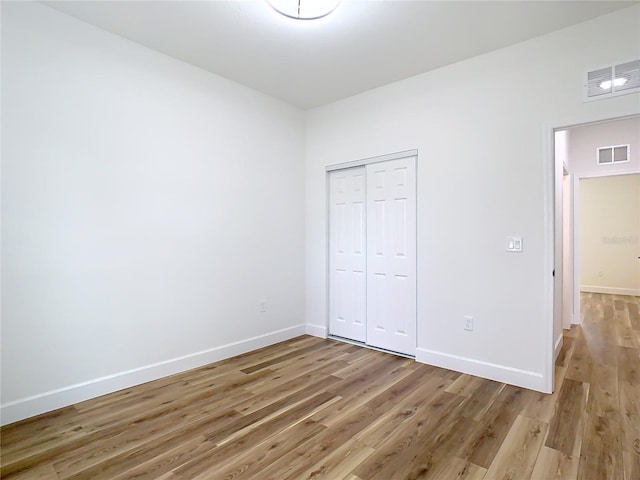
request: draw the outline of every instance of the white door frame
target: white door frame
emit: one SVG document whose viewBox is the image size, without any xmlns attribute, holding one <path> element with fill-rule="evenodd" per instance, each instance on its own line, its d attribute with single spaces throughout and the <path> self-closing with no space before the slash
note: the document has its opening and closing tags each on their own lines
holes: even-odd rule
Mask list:
<svg viewBox="0 0 640 480">
<path fill-rule="evenodd" d="M 330 335 L 329 323 L 330 299 L 330 232 L 329 228 L 330 222 L 330 192 L 329 173 L 338 170 L 362 166 L 410 157 L 416 157 L 416 181 L 417 183 L 418 163 L 418 149 L 412 149 L 403 151 L 336 164 L 329 165 L 325 166 L 325 192 L 326 198 L 325 247 L 325 253 L 326 263 L 325 268 L 326 288 L 325 309 L 326 313 L 325 324 L 325 336 Z M 418 336 L 418 329 L 417 320 L 418 316 L 417 303 L 417 294 L 416 296 L 416 343 Z M 418 253 L 416 250 L 416 292 L 418 283 L 417 272 L 417 261 Z M 418 192 L 416 187 L 416 214 L 417 212 L 417 198 Z M 416 215 L 416 224 L 417 222 L 417 213 Z M 416 237 L 416 245 L 418 244 Z M 368 346 L 370 348 L 377 348 Z"/>
<path fill-rule="evenodd" d="M 543 379 L 544 391 L 552 394 L 554 385 L 555 339 L 553 334 L 554 326 L 554 281 L 553 272 L 555 265 L 555 158 L 554 139 L 555 131 L 571 127 L 632 117 L 640 114 L 640 106 L 630 106 L 626 105 L 618 108 L 612 108 L 609 112 L 584 115 L 566 119 L 547 122 L 543 125 L 543 145 L 544 149 L 543 162 L 544 188 L 544 233 L 543 237 L 544 245 L 543 251 L 544 259 L 543 272 L 544 304 L 544 333 L 545 343 L 544 347 L 545 366 Z M 576 284 L 579 280 L 578 270 L 575 266 L 580 262 L 574 262 L 574 299 L 576 295 Z M 574 249 L 577 240 L 574 230 Z M 574 251 L 574 260 L 579 252 Z M 576 310 L 579 317 L 579 303 Z M 574 210 L 574 218 L 577 213 Z"/>
<path fill-rule="evenodd" d="M 373 157 L 347 162 L 325 166 L 325 171 L 327 172 L 354 167 L 365 166 L 371 164 L 411 157 L 418 157 L 418 152 L 417 148 L 412 150 L 409 150 Z"/>
<path fill-rule="evenodd" d="M 575 259 L 573 255 L 575 251 L 574 226 L 574 206 L 573 202 L 574 198 L 574 174 L 570 172 L 568 166 L 564 166 L 565 173 L 563 177 L 562 192 L 563 196 L 562 201 L 563 212 L 562 239 L 563 243 L 562 250 L 562 260 L 563 264 L 562 273 L 563 277 L 562 284 L 563 291 L 561 309 L 562 307 L 562 329 L 569 329 L 574 320 L 575 306 L 574 286 L 575 280 Z M 568 297 L 570 305 L 564 305 Z M 558 351 L 554 354 L 557 358 Z M 564 269 L 566 265 L 569 269 Z M 569 306 L 569 312 L 566 311 Z"/>
</svg>

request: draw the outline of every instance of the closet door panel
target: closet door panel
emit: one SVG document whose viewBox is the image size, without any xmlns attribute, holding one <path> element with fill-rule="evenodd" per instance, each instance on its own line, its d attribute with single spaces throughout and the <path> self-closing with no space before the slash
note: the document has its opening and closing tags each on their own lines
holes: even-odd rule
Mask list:
<svg viewBox="0 0 640 480">
<path fill-rule="evenodd" d="M 366 165 L 367 191 L 367 259 L 366 265 L 367 277 L 367 343 L 374 346 L 415 356 L 416 340 L 416 206 L 415 157 Z"/>
<path fill-rule="evenodd" d="M 366 194 L 365 167 L 350 168 L 329 173 L 329 198 L 330 202 L 329 221 L 329 280 L 330 284 L 329 317 L 329 334 L 362 342 L 366 342 L 366 306 L 367 298 L 366 253 L 367 244 L 366 233 Z"/>
</svg>

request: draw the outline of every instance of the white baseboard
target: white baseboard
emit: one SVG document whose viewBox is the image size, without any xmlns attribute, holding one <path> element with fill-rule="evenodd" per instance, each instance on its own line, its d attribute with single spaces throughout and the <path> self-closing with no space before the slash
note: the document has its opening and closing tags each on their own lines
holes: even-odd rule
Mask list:
<svg viewBox="0 0 640 480">
<path fill-rule="evenodd" d="M 556 360 L 562 348 L 563 344 L 563 337 L 562 333 L 561 333 L 555 343 L 554 350 L 554 361 Z"/>
<path fill-rule="evenodd" d="M 326 326 L 320 325 L 310 324 L 306 324 L 306 334 L 326 339 L 328 335 L 328 330 Z"/>
<path fill-rule="evenodd" d="M 305 334 L 305 324 L 295 326 L 236 342 L 130 370 L 110 375 L 6 403 L 0 406 L 0 424 L 4 425 L 64 407 L 106 394 L 202 366 L 264 347 Z"/>
<path fill-rule="evenodd" d="M 580 285 L 580 292 L 595 293 L 612 294 L 619 295 L 636 296 L 640 296 L 640 290 L 638 289 L 619 288 L 613 287 L 598 286 Z"/>
<path fill-rule="evenodd" d="M 552 393 L 545 390 L 545 380 L 542 374 L 510 367 L 458 356 L 432 350 L 416 348 L 416 361 L 423 363 L 448 369 L 521 387 L 546 393 Z"/>
</svg>

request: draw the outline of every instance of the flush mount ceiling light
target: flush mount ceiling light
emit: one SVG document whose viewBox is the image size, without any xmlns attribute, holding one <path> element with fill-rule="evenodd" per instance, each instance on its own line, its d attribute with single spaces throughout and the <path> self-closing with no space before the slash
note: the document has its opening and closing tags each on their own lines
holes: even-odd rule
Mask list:
<svg viewBox="0 0 640 480">
<path fill-rule="evenodd" d="M 310 20 L 322 18 L 334 11 L 340 2 L 340 0 L 267 0 L 271 7 L 279 13 L 287 17 L 300 20 Z"/>
</svg>

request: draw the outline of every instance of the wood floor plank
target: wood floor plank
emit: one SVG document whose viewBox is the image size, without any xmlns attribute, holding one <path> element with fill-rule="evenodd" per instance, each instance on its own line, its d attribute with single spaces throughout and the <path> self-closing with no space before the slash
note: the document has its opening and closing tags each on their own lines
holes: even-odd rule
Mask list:
<svg viewBox="0 0 640 480">
<path fill-rule="evenodd" d="M 232 423 L 241 415 L 231 409 L 188 422 L 184 425 L 170 429 L 168 433 L 166 425 L 155 424 L 148 429 L 134 429 L 130 432 L 107 438 L 98 443 L 91 443 L 84 448 L 67 452 L 54 464 L 61 479 L 74 478 L 94 478 L 118 459 L 132 452 L 136 452 L 149 442 L 156 443 L 160 441 L 170 444 L 179 444 L 190 438 L 205 434 L 211 431 L 215 431 Z M 147 457 L 141 456 L 140 461 L 148 461 Z M 95 477 L 89 477 L 91 473 Z"/>
<path fill-rule="evenodd" d="M 583 324 L 564 331 L 564 345 L 556 361 L 553 395 L 534 392 L 340 342 L 303 336 L 206 366 L 130 388 L 0 428 L 0 476 L 7 480 L 243 480 L 342 480 L 484 479 L 543 480 L 640 480 L 640 298 L 589 293 L 581 295 Z"/>
<path fill-rule="evenodd" d="M 134 422 L 138 424 L 145 419 L 161 416 L 183 409 L 189 409 L 203 402 L 210 407 L 217 406 L 218 410 L 224 408 L 221 404 L 228 403 L 228 399 L 238 394 L 240 390 L 258 382 L 263 378 L 269 376 L 272 372 L 268 370 L 264 370 L 250 375 L 235 371 L 230 372 L 222 378 L 216 378 L 196 386 L 191 386 L 187 389 L 183 388 L 182 380 L 175 380 L 178 385 L 165 388 L 165 394 L 154 394 L 155 389 L 148 395 L 144 397 L 144 401 L 137 400 L 131 409 L 128 401 L 119 415 L 117 408 L 110 407 L 106 410 L 100 408 L 89 413 L 83 412 L 78 416 L 78 421 L 87 433 L 91 433 L 105 429 L 117 429 L 119 424 L 121 428 L 128 429 L 127 423 Z"/>
<path fill-rule="evenodd" d="M 484 379 L 470 375 L 466 374 L 462 374 L 445 390 L 446 392 L 466 397 L 470 396 L 473 393 L 484 383 Z"/>
<path fill-rule="evenodd" d="M 438 426 L 441 432 L 445 430 L 447 425 L 457 413 L 457 408 L 465 401 L 464 397 L 442 391 L 430 402 L 420 408 L 415 416 L 415 421 L 405 423 L 404 428 L 399 429 L 379 446 L 373 454 L 353 472 L 360 477 L 371 480 L 388 479 L 395 475 L 401 478 L 406 478 L 414 466 L 412 462 L 406 462 L 405 458 L 413 458 L 425 450 L 424 445 L 429 438 L 433 439 L 439 435 Z"/>
<path fill-rule="evenodd" d="M 141 398 L 145 400 L 148 395 L 158 390 L 170 387 L 172 392 L 182 382 L 192 385 L 200 385 L 204 383 L 212 385 L 218 377 L 265 360 L 280 355 L 284 352 L 290 352 L 298 343 L 308 347 L 312 342 L 310 337 L 301 337 L 250 352 L 225 360 L 194 369 L 189 371 L 173 375 L 106 395 L 77 404 L 74 407 L 81 412 L 90 412 L 94 416 L 100 416 L 97 410 L 101 410 L 106 406 L 114 404 L 122 406 L 126 405 L 125 398 L 135 397 L 137 404 Z"/>
<path fill-rule="evenodd" d="M 55 470 L 55 469 L 51 463 L 44 463 L 21 473 L 16 475 L 11 476 L 11 480 L 59 480 L 59 478 Z"/>
<path fill-rule="evenodd" d="M 359 355 L 344 368 L 339 368 L 333 375 L 337 377 L 343 379 L 343 380 L 356 374 L 360 371 L 371 366 L 372 362 L 376 363 L 382 361 L 383 359 L 375 350 L 363 349 L 364 351 Z"/>
<path fill-rule="evenodd" d="M 292 359 L 292 363 L 288 365 L 283 363 L 274 366 L 269 369 L 273 374 L 246 388 L 257 395 L 272 391 L 281 385 L 309 374 L 317 375 L 329 368 L 331 376 L 336 377 L 334 373 L 337 368 L 348 365 L 347 361 L 352 355 L 339 351 L 321 351 L 305 357 Z"/>
<path fill-rule="evenodd" d="M 380 402 L 378 398 L 368 402 L 365 406 L 371 409 L 373 421 L 360 432 L 354 436 L 354 439 L 373 448 L 377 448 L 399 430 L 404 429 L 407 422 L 415 422 L 417 415 L 433 399 L 438 397 L 439 392 L 443 392 L 447 384 L 441 377 L 431 377 L 417 386 L 411 375 L 406 383 L 409 388 L 405 390 L 406 396 L 402 397 L 401 402 L 388 401 Z M 399 392 L 390 388 L 390 394 L 387 398 L 397 397 Z"/>
<path fill-rule="evenodd" d="M 196 398 L 190 399 L 181 398 L 178 405 L 170 405 L 167 410 L 148 409 L 118 424 L 92 433 L 89 437 L 94 440 L 78 448 L 69 448 L 57 455 L 55 464 L 58 471 L 70 475 L 72 471 L 79 471 L 130 449 L 136 448 L 148 441 L 170 434 L 180 435 L 181 428 L 191 433 L 200 425 L 220 426 L 241 415 L 231 407 L 247 398 L 248 394 L 241 389 L 226 389 L 216 390 L 217 394 L 226 394 L 220 399 L 211 391 L 205 391 Z"/>
<path fill-rule="evenodd" d="M 588 414 L 586 418 L 586 422 L 578 472 L 578 478 L 587 480 L 594 479 L 624 478 L 624 470 L 620 437 L 620 427 L 616 419 L 610 416 L 604 417 Z"/>
<path fill-rule="evenodd" d="M 155 451 L 149 451 L 144 457 L 149 459 L 144 461 L 138 452 L 131 452 L 127 457 L 127 462 L 121 462 L 114 459 L 110 473 L 107 465 L 102 465 L 103 469 L 98 472 L 100 476 L 112 475 L 112 480 L 153 480 L 169 473 L 175 468 L 196 457 L 207 454 L 212 451 L 215 447 L 212 443 L 207 441 L 203 436 L 197 436 L 177 445 L 173 448 L 168 449 L 160 443 L 155 445 Z M 96 470 L 83 473 L 82 477 L 87 479 L 89 475 L 96 475 Z"/>
<path fill-rule="evenodd" d="M 640 478 L 640 454 L 635 453 L 631 452 L 623 451 L 624 477 L 625 480 L 636 480 Z"/>
<path fill-rule="evenodd" d="M 196 387 L 180 382 L 169 389 L 163 388 L 144 397 L 144 404 L 137 398 L 124 402 L 122 409 L 118 409 L 118 404 L 109 405 L 109 407 L 92 410 L 90 415 L 85 412 L 79 413 L 78 420 L 86 434 L 121 425 L 123 418 L 137 422 L 144 418 L 149 418 L 152 414 L 163 415 L 181 408 L 194 405 L 198 402 L 205 400 L 210 403 L 214 402 L 217 398 L 224 399 L 229 391 L 236 391 L 239 386 L 244 386 L 258 379 L 238 372 L 233 372 L 223 377 Z M 141 404 L 145 405 L 145 409 L 141 409 Z M 265 375 L 269 372 L 265 371 L 261 373 Z"/>
<path fill-rule="evenodd" d="M 614 317 L 616 337 L 616 345 L 631 348 L 636 348 L 640 347 L 636 344 L 634 332 L 631 324 L 628 303 L 626 301 L 624 310 L 615 313 Z"/>
<path fill-rule="evenodd" d="M 623 451 L 640 456 L 640 385 L 633 385 L 626 382 L 619 382 L 620 402 L 620 407 L 621 437 L 620 439 Z"/>
<path fill-rule="evenodd" d="M 406 377 L 410 374 L 410 370 L 404 369 L 397 369 L 390 372 L 387 381 L 375 380 L 370 382 L 366 387 L 361 389 L 352 395 L 347 397 L 343 397 L 343 401 L 335 404 L 327 410 L 328 415 L 324 415 L 323 424 L 329 427 L 338 424 L 346 419 L 362 405 L 366 404 L 371 400 L 384 393 L 390 386 Z"/>
<path fill-rule="evenodd" d="M 614 367 L 601 364 L 594 364 L 592 370 L 592 381 L 590 385 L 587 404 L 587 412 L 599 416 L 607 416 L 615 414 L 619 411 L 618 372 L 618 367 Z"/>
<path fill-rule="evenodd" d="M 77 421 L 78 411 L 75 406 L 68 407 L 44 414 L 11 424 L 2 427 L 0 438 L 0 447 L 4 453 L 15 451 L 42 443 L 50 438 L 62 435 L 66 432 L 79 428 Z"/>
<path fill-rule="evenodd" d="M 263 478 L 272 478 L 280 480 L 293 479 L 323 459 L 330 452 L 338 448 L 365 428 L 374 418 L 370 408 L 364 406 L 354 411 L 346 420 L 336 425 L 332 428 L 328 428 L 310 441 L 303 444 L 283 456 L 260 473 Z"/>
<path fill-rule="evenodd" d="M 251 366 L 241 369 L 240 371 L 246 374 L 250 374 L 255 372 L 287 361 L 293 359 L 301 359 L 306 355 L 324 347 L 322 344 L 312 344 L 299 350 L 295 350 Z"/>
<path fill-rule="evenodd" d="M 632 329 L 636 331 L 640 331 L 640 304 L 636 303 L 627 302 L 627 307 L 630 321 Z"/>
<path fill-rule="evenodd" d="M 327 379 L 325 386 L 329 386 L 338 380 L 332 375 L 333 365 L 329 363 L 309 372 L 306 372 L 299 376 L 291 378 L 287 382 L 280 384 L 275 388 L 268 390 L 260 389 L 259 393 L 255 393 L 254 389 L 250 387 L 249 389 L 252 394 L 247 400 L 235 405 L 235 409 L 244 415 L 253 413 L 273 403 L 289 396 L 293 394 L 313 387 L 318 388 L 318 378 L 323 379 Z"/>
<path fill-rule="evenodd" d="M 585 340 L 585 336 L 580 329 L 579 331 L 571 357 L 567 367 L 566 378 L 585 383 L 589 383 L 591 380 L 591 376 L 592 358 Z"/>
<path fill-rule="evenodd" d="M 539 420 L 548 424 L 551 422 L 565 376 L 566 371 L 566 367 L 555 366 L 554 389 L 551 395 L 539 392 L 530 391 L 526 393 L 528 399 L 523 413 L 531 418 Z"/>
<path fill-rule="evenodd" d="M 581 435 L 581 430 L 583 426 L 583 417 L 585 414 L 589 385 L 569 378 L 565 378 L 559 395 L 554 414 L 549 426 L 549 433 L 545 445 L 549 447 L 560 451 L 567 455 L 573 455 L 577 437 Z"/>
<path fill-rule="evenodd" d="M 487 412 L 478 423 L 477 427 L 470 434 L 465 441 L 463 449 L 459 456 L 475 464 L 488 469 L 517 417 L 519 412 L 525 407 L 527 399 L 525 389 L 506 385 Z"/>
<path fill-rule="evenodd" d="M 270 366 L 269 370 L 273 371 L 275 376 L 273 378 L 265 379 L 251 388 L 254 393 L 261 393 L 270 389 L 279 383 L 285 382 L 293 376 L 298 376 L 302 374 L 316 369 L 319 367 L 336 362 L 336 370 L 338 367 L 338 362 L 343 362 L 345 366 L 349 360 L 353 359 L 354 354 L 348 352 L 352 345 L 333 342 L 311 352 L 307 352 L 284 362 L 277 363 Z M 332 376 L 336 376 L 333 371 Z"/>
<path fill-rule="evenodd" d="M 451 455 L 457 456 L 458 451 L 462 451 L 461 446 L 465 444 L 468 434 L 479 423 L 460 414 L 467 400 L 463 400 L 454 410 L 452 414 L 441 423 L 435 427 L 431 435 L 425 439 L 423 444 L 415 454 L 414 460 L 409 464 L 406 474 L 406 478 L 438 478 L 446 471 L 450 469 Z M 478 466 L 467 460 L 463 460 L 464 464 Z M 463 469 L 459 473 L 468 472 L 468 469 Z"/>
<path fill-rule="evenodd" d="M 372 447 L 359 444 L 357 441 L 351 440 L 339 447 L 296 477 L 301 480 L 331 480 L 348 476 L 352 471 L 375 451 Z"/>
<path fill-rule="evenodd" d="M 485 477 L 486 480 L 529 480 L 532 476 L 533 470 L 548 427 L 546 423 L 520 415 L 516 419 L 489 468 Z"/>
<path fill-rule="evenodd" d="M 341 381 L 337 382 L 328 389 L 335 394 L 341 397 L 342 401 L 336 403 L 322 413 L 322 418 L 316 418 L 328 427 L 341 422 L 368 401 L 383 393 L 396 383 L 416 372 L 403 367 L 404 359 L 397 357 L 382 365 L 372 363 L 369 367 L 358 371 Z"/>
<path fill-rule="evenodd" d="M 579 457 L 575 456 L 569 456 L 557 450 L 547 447 L 543 445 L 540 451 L 533 471 L 531 476 L 532 480 L 577 480 L 577 476 L 579 461 Z"/>
<path fill-rule="evenodd" d="M 303 411 L 305 416 L 309 408 L 314 409 L 318 406 L 326 404 L 336 397 L 333 393 L 324 391 L 321 387 L 330 382 L 331 378 L 322 379 L 317 382 L 321 391 L 310 397 L 307 392 L 297 392 L 287 397 L 272 403 L 250 414 L 241 416 L 222 428 L 217 428 L 206 436 L 208 440 L 218 445 L 223 444 L 228 442 L 237 436 L 254 430 L 261 424 L 269 424 L 270 421 L 275 421 L 280 418 L 284 423 L 288 422 L 287 414 L 292 416 L 290 417 L 299 421 L 299 418 L 295 414 Z"/>
<path fill-rule="evenodd" d="M 234 443 L 229 443 L 215 449 L 211 455 L 207 454 L 186 463 L 174 471 L 174 480 L 186 480 L 224 478 L 249 478 L 258 474 L 267 466 L 291 450 L 302 444 L 308 442 L 324 431 L 325 427 L 309 419 L 306 419 L 275 435 L 269 436 L 265 440 L 253 438 L 243 437 L 240 450 Z"/>
<path fill-rule="evenodd" d="M 54 429 L 47 431 L 42 430 L 37 434 L 36 438 L 29 437 L 13 442 L 8 442 L 2 449 L 2 454 L 7 463 L 18 459 L 30 457 L 38 453 L 43 453 L 62 444 L 81 441 L 86 437 L 87 433 L 80 424 L 74 423 L 66 426 L 59 425 Z"/>
<path fill-rule="evenodd" d="M 640 361 L 639 350 L 632 348 L 618 346 L 617 349 L 619 368 L 618 367 L 619 381 L 628 383 L 632 385 L 640 385 L 640 370 L 639 365 Z"/>
<path fill-rule="evenodd" d="M 454 456 L 450 461 L 443 463 L 441 468 L 430 477 L 434 480 L 482 480 L 485 478 L 487 470 L 472 463 L 468 462 Z"/>
<path fill-rule="evenodd" d="M 480 421 L 499 398 L 506 385 L 498 382 L 482 379 L 481 385 L 469 396 L 461 415 L 471 418 L 477 421 Z"/>
</svg>

